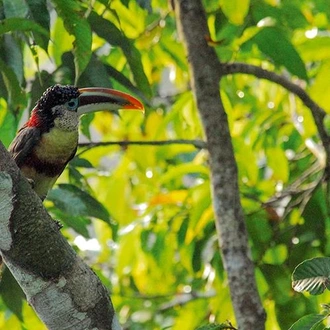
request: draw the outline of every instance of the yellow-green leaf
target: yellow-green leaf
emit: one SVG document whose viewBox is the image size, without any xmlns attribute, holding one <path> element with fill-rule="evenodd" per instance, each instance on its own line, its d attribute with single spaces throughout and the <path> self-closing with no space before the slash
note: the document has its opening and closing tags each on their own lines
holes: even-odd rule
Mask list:
<svg viewBox="0 0 330 330">
<path fill-rule="evenodd" d="M 224 13 L 232 23 L 238 25 L 242 25 L 247 14 L 249 9 L 250 1 L 248 0 L 220 0 L 220 3 L 222 10 Z"/>
</svg>

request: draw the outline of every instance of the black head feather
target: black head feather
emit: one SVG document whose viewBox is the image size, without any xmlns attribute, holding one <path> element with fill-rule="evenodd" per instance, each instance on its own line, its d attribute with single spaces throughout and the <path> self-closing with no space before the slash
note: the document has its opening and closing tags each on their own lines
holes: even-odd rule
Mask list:
<svg viewBox="0 0 330 330">
<path fill-rule="evenodd" d="M 51 111 L 52 107 L 59 105 L 64 104 L 74 98 L 77 98 L 80 94 L 78 88 L 70 85 L 61 85 L 57 84 L 48 88 L 37 102 L 32 112 L 40 118 L 40 123 L 39 128 L 45 131 L 49 131 L 54 125 L 54 120 L 58 113 Z"/>
<path fill-rule="evenodd" d="M 73 86 L 67 85 L 61 85 L 57 84 L 48 88 L 47 89 L 43 94 L 41 98 L 38 101 L 36 107 L 40 110 L 47 110 L 57 105 L 63 104 L 70 100 L 74 98 L 77 98 L 80 94 L 78 88 Z"/>
</svg>

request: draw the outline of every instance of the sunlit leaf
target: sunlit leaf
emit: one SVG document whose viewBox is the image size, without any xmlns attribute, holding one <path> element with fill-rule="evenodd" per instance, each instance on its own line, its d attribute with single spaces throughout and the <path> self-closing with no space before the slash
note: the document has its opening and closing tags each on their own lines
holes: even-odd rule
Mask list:
<svg viewBox="0 0 330 330">
<path fill-rule="evenodd" d="M 297 48 L 302 58 L 307 62 L 311 61 L 315 61 L 328 60 L 330 57 L 329 50 L 328 52 L 330 45 L 330 38 L 327 36 L 322 36 L 318 37 L 317 37 L 310 39 L 306 39 L 303 43 L 298 45 Z"/>
<path fill-rule="evenodd" d="M 276 179 L 285 182 L 288 180 L 289 172 L 288 160 L 287 159 L 284 151 L 279 147 L 275 147 L 277 148 L 267 148 L 267 162 L 269 167 L 273 170 L 274 174 L 273 174 Z"/>
<path fill-rule="evenodd" d="M 330 88 L 328 82 L 328 78 L 330 70 L 330 61 L 328 60 L 324 62 L 323 63 L 319 70 L 311 87 L 310 91 L 310 95 L 316 100 L 317 100 L 319 105 L 324 108 L 327 112 L 328 113 L 330 113 L 330 107 L 329 96 Z"/>
<path fill-rule="evenodd" d="M 171 180 L 182 177 L 183 175 L 190 174 L 196 174 L 202 177 L 208 176 L 209 173 L 207 168 L 201 165 L 197 165 L 189 163 L 185 164 L 181 164 L 172 168 L 167 171 L 167 173 L 162 176 L 159 182 L 160 185 L 165 184 L 169 182 Z"/>
<path fill-rule="evenodd" d="M 175 190 L 177 191 L 172 191 L 168 193 L 161 193 L 154 196 L 153 197 L 150 201 L 150 205 L 157 205 L 176 204 L 182 204 L 185 199 L 186 199 L 188 192 L 185 190 Z"/>
<path fill-rule="evenodd" d="M 91 47 L 92 45 L 92 34 L 90 26 L 83 13 L 79 5 L 76 1 L 72 0 L 53 0 L 59 15 L 63 20 L 66 28 L 70 34 L 74 35 L 75 39 L 73 46 L 74 57 L 76 76 L 76 82 L 80 76 L 87 66 L 90 60 L 92 53 Z"/>
<path fill-rule="evenodd" d="M 277 246 L 269 248 L 264 255 L 264 259 L 263 257 L 264 262 L 270 264 L 279 265 L 283 263 L 287 258 L 288 256 L 288 252 L 287 247 L 283 244 L 282 244 L 277 245 Z"/>
<path fill-rule="evenodd" d="M 61 17 L 57 17 L 54 23 L 53 27 L 51 31 L 51 38 L 52 42 L 49 45 L 49 51 L 57 66 L 58 65 L 62 64 L 62 58 L 64 54 L 72 50 L 72 46 L 76 37 L 72 35 L 65 29 L 63 20 Z"/>
<path fill-rule="evenodd" d="M 220 4 L 222 9 L 224 13 L 229 19 L 232 23 L 239 25 L 243 24 L 245 18 L 248 12 L 250 3 L 250 0 L 242 0 L 244 1 L 238 0 L 229 1 L 225 0 L 220 0 Z"/>
</svg>

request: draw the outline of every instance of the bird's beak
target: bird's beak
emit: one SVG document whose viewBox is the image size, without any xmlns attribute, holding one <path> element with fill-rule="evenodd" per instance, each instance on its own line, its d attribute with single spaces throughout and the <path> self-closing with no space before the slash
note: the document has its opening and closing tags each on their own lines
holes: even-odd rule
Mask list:
<svg viewBox="0 0 330 330">
<path fill-rule="evenodd" d="M 132 110 L 139 110 L 144 112 L 144 107 L 142 103 L 137 99 L 130 95 L 116 90 L 106 88 L 92 87 L 86 88 L 80 88 L 79 105 L 77 110 L 78 116 L 86 113 L 99 111 L 104 110 L 108 110 L 113 111 L 121 109 Z"/>
</svg>

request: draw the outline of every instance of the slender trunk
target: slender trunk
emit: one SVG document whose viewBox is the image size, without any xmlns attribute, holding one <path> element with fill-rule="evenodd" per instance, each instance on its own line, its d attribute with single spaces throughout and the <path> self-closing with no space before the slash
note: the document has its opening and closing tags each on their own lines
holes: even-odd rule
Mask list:
<svg viewBox="0 0 330 330">
<path fill-rule="evenodd" d="M 175 0 L 175 8 L 178 27 L 181 33 L 186 49 L 189 61 L 192 86 L 207 140 L 211 173 L 211 181 L 217 231 L 224 265 L 228 278 L 232 301 L 237 323 L 239 330 L 260 330 L 265 328 L 265 313 L 258 294 L 254 273 L 254 265 L 250 258 L 247 232 L 240 200 L 237 178 L 237 168 L 226 113 L 222 103 L 219 91 L 219 80 L 221 76 L 219 61 L 213 48 L 209 47 L 206 38 L 209 34 L 205 13 L 201 0 Z"/>
</svg>

